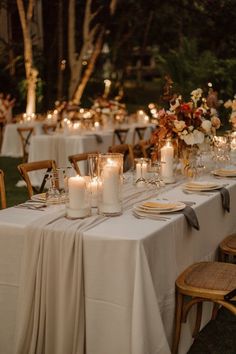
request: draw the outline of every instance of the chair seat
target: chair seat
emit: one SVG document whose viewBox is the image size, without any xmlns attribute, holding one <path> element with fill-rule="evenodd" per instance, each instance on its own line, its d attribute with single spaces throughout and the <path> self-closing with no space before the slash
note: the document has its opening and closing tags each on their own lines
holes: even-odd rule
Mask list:
<svg viewBox="0 0 236 354">
<path fill-rule="evenodd" d="M 220 244 L 220 250 L 222 254 L 226 253 L 227 254 L 234 255 L 232 256 L 236 255 L 236 234 L 232 234 L 225 238 Z"/>
<path fill-rule="evenodd" d="M 223 306 L 236 315 L 236 307 L 233 302 L 236 298 L 234 294 L 236 287 L 236 264 L 217 262 L 199 262 L 201 263 L 196 263 L 187 268 L 176 280 L 176 300 L 175 323 L 172 350 L 172 354 L 177 354 L 181 329 L 181 323 L 186 322 L 187 316 L 193 305 L 197 305 L 197 310 L 195 326 L 193 333 L 193 337 L 197 336 L 200 330 L 202 314 L 202 304 L 205 300 L 214 303 L 212 318 L 215 318 L 219 306 Z M 226 294 L 229 300 L 226 300 Z"/>
<path fill-rule="evenodd" d="M 207 297 L 211 294 L 214 294 L 214 298 L 218 297 L 221 298 L 228 292 L 235 288 L 236 288 L 236 266 L 232 264 L 217 262 L 200 262 L 202 263 L 197 263 L 186 270 L 183 275 L 178 278 L 176 282 L 177 286 L 182 288 L 184 283 L 185 290 L 189 290 L 190 293 L 196 293 L 202 297 Z"/>
</svg>

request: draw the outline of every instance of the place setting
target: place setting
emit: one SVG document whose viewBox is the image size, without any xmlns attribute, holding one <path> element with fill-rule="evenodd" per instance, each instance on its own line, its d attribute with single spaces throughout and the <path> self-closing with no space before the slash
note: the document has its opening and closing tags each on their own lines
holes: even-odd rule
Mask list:
<svg viewBox="0 0 236 354">
<path fill-rule="evenodd" d="M 192 181 L 188 182 L 183 185 L 183 192 L 187 194 L 193 194 L 206 196 L 210 196 L 214 194 L 216 192 L 220 192 L 221 196 L 223 209 L 225 209 L 228 213 L 230 210 L 230 195 L 228 189 L 226 188 L 227 184 L 220 184 L 216 182 L 207 181 L 203 181 L 201 180 L 199 181 Z"/>
<path fill-rule="evenodd" d="M 162 200 L 158 201 L 152 200 L 149 201 L 145 201 L 134 205 L 132 211 L 133 215 L 138 218 L 145 218 L 163 221 L 171 220 L 170 214 L 171 215 L 179 213 L 183 213 L 189 225 L 199 231 L 199 223 L 195 212 L 192 206 L 195 202 L 186 202 L 178 201 Z"/>
</svg>

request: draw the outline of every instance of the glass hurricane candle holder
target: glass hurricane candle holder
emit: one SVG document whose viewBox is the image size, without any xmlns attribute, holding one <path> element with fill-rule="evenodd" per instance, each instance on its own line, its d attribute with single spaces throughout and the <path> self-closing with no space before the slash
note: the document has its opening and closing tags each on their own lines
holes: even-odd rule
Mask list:
<svg viewBox="0 0 236 354">
<path fill-rule="evenodd" d="M 176 155 L 175 157 L 176 150 L 171 139 L 167 138 L 168 139 L 163 140 L 160 149 L 160 150 L 161 172 L 160 172 L 162 180 L 166 183 L 174 183 L 175 181 L 175 173 Z"/>
<path fill-rule="evenodd" d="M 104 215 L 111 216 L 120 215 L 122 212 L 122 195 L 123 173 L 123 155 L 118 153 L 99 154 L 98 167 L 98 184 L 99 182 L 98 191 L 98 213 Z"/>
<path fill-rule="evenodd" d="M 98 157 L 99 155 L 95 153 L 96 154 L 88 154 L 88 159 L 87 157 L 88 163 L 88 171 L 90 178 L 88 186 L 91 194 L 91 206 L 93 207 L 97 207 L 98 203 L 98 188 L 99 184 L 98 173 Z"/>
<path fill-rule="evenodd" d="M 70 177 L 68 180 L 68 201 L 66 207 L 66 213 L 68 218 L 73 219 L 80 218 L 84 218 L 90 216 L 91 214 L 90 195 L 90 191 L 88 187 L 88 179 L 84 177 L 78 175 L 74 177 Z"/>
</svg>

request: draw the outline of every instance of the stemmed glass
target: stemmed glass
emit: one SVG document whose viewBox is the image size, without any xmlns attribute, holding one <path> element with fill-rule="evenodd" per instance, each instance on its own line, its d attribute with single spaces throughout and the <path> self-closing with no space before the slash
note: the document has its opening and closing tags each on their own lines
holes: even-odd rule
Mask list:
<svg viewBox="0 0 236 354">
<path fill-rule="evenodd" d="M 56 204 L 60 203 L 60 197 L 61 197 L 59 189 L 58 176 L 57 171 L 52 171 L 47 173 L 47 179 L 49 183 L 49 187 L 46 193 L 46 203 L 49 204 Z"/>
</svg>

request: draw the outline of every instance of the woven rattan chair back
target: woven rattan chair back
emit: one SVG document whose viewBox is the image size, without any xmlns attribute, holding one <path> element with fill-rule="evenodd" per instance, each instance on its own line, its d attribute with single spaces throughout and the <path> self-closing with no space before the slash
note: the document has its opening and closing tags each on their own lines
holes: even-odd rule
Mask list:
<svg viewBox="0 0 236 354">
<path fill-rule="evenodd" d="M 49 124 L 45 123 L 42 125 L 42 129 L 45 134 L 50 134 L 54 132 L 55 132 L 55 131 L 57 127 L 57 123 Z"/>
<path fill-rule="evenodd" d="M 123 154 L 124 158 L 124 162 L 123 167 L 124 172 L 125 172 L 132 168 L 134 164 L 134 160 L 133 149 L 131 145 L 129 144 L 118 144 L 120 145 L 116 145 L 109 147 L 108 152 L 111 153 L 119 153 Z"/>
<path fill-rule="evenodd" d="M 35 194 L 42 193 L 44 190 L 47 181 L 48 175 L 47 173 L 51 171 L 56 171 L 57 165 L 56 167 L 56 162 L 53 160 L 42 160 L 44 161 L 40 161 L 25 163 L 23 163 L 17 166 L 18 170 L 19 171 L 22 178 L 26 183 L 28 191 L 29 196 L 30 198 Z M 38 171 L 41 170 L 45 170 L 45 173 L 41 184 L 38 188 L 32 185 L 29 173 L 33 171 Z"/>
<path fill-rule="evenodd" d="M 221 261 L 226 262 L 231 262 L 235 263 L 236 261 L 236 234 L 232 234 L 228 236 L 220 243 L 219 248 L 219 253 L 220 251 L 219 257 Z"/>
<path fill-rule="evenodd" d="M 0 172 L 0 193 L 1 203 L 1 207 L 2 209 L 6 208 L 6 197 L 5 186 L 4 177 L 4 173 L 1 169 Z"/>
<path fill-rule="evenodd" d="M 112 145 L 114 146 L 115 145 L 118 143 L 119 144 L 125 144 L 126 142 L 129 131 L 129 128 L 122 128 L 118 129 L 115 129 L 113 133 Z"/>
<path fill-rule="evenodd" d="M 30 143 L 31 136 L 34 134 L 34 127 L 19 127 L 18 126 L 17 131 L 20 137 L 22 146 L 23 154 L 23 162 L 26 162 L 28 158 L 28 150 Z"/>
<path fill-rule="evenodd" d="M 177 354 L 181 330 L 181 323 L 186 322 L 187 316 L 190 310 L 194 304 L 197 304 L 197 312 L 195 326 L 193 334 L 193 337 L 196 337 L 200 329 L 202 313 L 202 303 L 205 301 L 209 301 L 214 303 L 212 318 L 216 317 L 217 310 L 219 306 L 223 306 L 236 315 L 236 306 L 231 300 L 236 300 L 236 297 L 232 291 L 235 291 L 236 285 L 236 265 L 228 263 L 218 262 L 199 262 L 201 263 L 196 263 L 186 269 L 176 280 L 176 304 L 174 334 L 172 349 L 172 354 Z"/>
<path fill-rule="evenodd" d="M 98 154 L 98 152 L 96 151 L 92 151 L 90 152 L 89 152 L 77 154 L 72 155 L 68 156 L 68 159 L 71 164 L 78 175 L 82 175 L 81 172 L 81 168 L 80 170 L 79 163 L 82 162 L 86 162 L 89 154 Z"/>
</svg>

